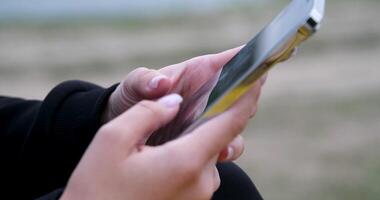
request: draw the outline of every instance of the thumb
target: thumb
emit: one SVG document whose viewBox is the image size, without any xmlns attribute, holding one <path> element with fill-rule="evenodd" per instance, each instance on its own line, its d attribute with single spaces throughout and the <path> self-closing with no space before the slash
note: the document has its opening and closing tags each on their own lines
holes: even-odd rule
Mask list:
<svg viewBox="0 0 380 200">
<path fill-rule="evenodd" d="M 176 115 L 179 109 L 180 104 L 183 100 L 181 96 L 177 94 L 172 94 L 161 98 L 155 102 L 153 101 L 142 101 L 137 104 L 104 126 L 100 130 L 101 135 L 107 135 L 108 139 L 104 139 L 110 142 L 114 148 L 118 146 L 121 148 L 128 148 L 127 151 L 135 150 L 136 146 L 143 144 L 140 142 L 147 138 L 156 130 L 170 122 Z"/>
<path fill-rule="evenodd" d="M 158 71 L 145 68 L 138 68 L 127 75 L 127 76 L 120 86 L 124 93 L 123 97 L 139 101 L 143 99 L 153 99 L 161 97 L 166 94 L 169 90 L 171 86 L 171 82 L 169 78 L 163 74 Z"/>
<path fill-rule="evenodd" d="M 112 94 L 107 105 L 106 112 L 103 121 L 107 122 L 121 114 L 126 110 L 133 106 L 138 102 L 145 99 L 155 99 L 163 96 L 167 94 L 171 87 L 171 80 L 166 76 L 155 70 L 150 70 L 146 68 L 139 68 L 129 73 Z"/>
</svg>

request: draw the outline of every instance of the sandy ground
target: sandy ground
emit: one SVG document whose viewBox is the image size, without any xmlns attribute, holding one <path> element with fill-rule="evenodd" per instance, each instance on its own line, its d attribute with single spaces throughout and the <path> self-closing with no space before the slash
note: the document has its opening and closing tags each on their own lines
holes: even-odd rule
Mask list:
<svg viewBox="0 0 380 200">
<path fill-rule="evenodd" d="M 254 179 L 266 199 L 327 199 L 377 199 L 380 194 L 380 89 L 380 65 L 378 59 L 380 55 L 380 24 L 378 10 L 380 6 L 378 1 L 358 2 L 335 1 L 329 5 L 326 21 L 320 33 L 301 48 L 297 57 L 277 67 L 271 72 L 264 90 L 259 112 L 244 134 L 246 141 L 246 150 L 244 155 L 238 162 Z M 99 23 L 42 25 L 38 24 L 13 25 L 0 24 L 0 93 L 4 94 L 29 98 L 43 98 L 52 87 L 60 82 L 70 79 L 81 79 L 107 86 L 122 79 L 124 75 L 134 68 L 142 66 L 156 68 L 181 61 L 188 58 L 206 53 L 212 53 L 243 44 L 279 10 L 267 8 L 270 12 L 259 11 L 249 14 L 236 11 L 191 17 L 179 16 L 176 20 L 156 19 L 152 22 L 133 25 Z"/>
</svg>

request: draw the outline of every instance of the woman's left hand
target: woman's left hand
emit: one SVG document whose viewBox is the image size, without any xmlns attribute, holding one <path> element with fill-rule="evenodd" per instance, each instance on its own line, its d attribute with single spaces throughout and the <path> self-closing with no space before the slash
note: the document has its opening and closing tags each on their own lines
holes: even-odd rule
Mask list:
<svg viewBox="0 0 380 200">
<path fill-rule="evenodd" d="M 142 100 L 153 100 L 174 92 L 182 95 L 185 100 L 200 88 L 204 83 L 213 78 L 221 69 L 242 47 L 238 47 L 221 53 L 207 55 L 196 57 L 178 64 L 171 65 L 158 70 L 154 70 L 145 68 L 139 68 L 129 73 L 112 94 L 109 100 L 106 108 L 103 114 L 103 122 L 106 123 L 118 116 Z"/>
</svg>

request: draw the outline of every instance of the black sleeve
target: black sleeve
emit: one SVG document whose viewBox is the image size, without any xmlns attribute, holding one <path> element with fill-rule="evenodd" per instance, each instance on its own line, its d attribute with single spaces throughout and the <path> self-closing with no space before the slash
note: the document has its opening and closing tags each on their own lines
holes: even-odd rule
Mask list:
<svg viewBox="0 0 380 200">
<path fill-rule="evenodd" d="M 62 188 L 55 190 L 54 191 L 47 194 L 36 199 L 37 200 L 57 200 L 62 196 L 64 189 Z"/>
<path fill-rule="evenodd" d="M 237 165 L 232 162 L 225 163 L 221 163 L 217 164 L 217 170 L 218 168 L 221 184 L 217 191 L 213 194 L 212 200 L 263 200 L 263 199 L 256 187 L 248 175 Z"/>
<path fill-rule="evenodd" d="M 116 86 L 106 89 L 100 87 L 89 83 L 78 81 L 69 81 L 56 86 L 42 102 L 38 101 L 30 101 L 14 98 L 0 97 L 0 146 L 1 166 L 0 170 L 1 176 L 0 182 L 3 186 L 0 192 L 2 197 L 13 197 L 10 199 L 34 199 L 58 188 L 65 186 L 68 179 L 94 135 L 100 126 L 100 122 L 101 114 L 110 94 L 113 92 Z"/>
</svg>

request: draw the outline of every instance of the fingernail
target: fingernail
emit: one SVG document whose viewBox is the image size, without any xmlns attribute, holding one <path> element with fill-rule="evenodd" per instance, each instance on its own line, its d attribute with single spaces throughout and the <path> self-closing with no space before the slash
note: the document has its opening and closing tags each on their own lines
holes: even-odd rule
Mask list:
<svg viewBox="0 0 380 200">
<path fill-rule="evenodd" d="M 169 95 L 168 95 L 158 100 L 158 104 L 159 102 L 162 106 L 163 105 L 168 108 L 173 108 L 179 106 L 179 105 L 183 100 L 183 99 L 180 95 L 176 94 L 171 94 Z"/>
<path fill-rule="evenodd" d="M 234 154 L 234 149 L 233 148 L 229 146 L 227 149 L 227 153 L 226 160 L 231 160 Z"/>
<path fill-rule="evenodd" d="M 152 79 L 151 80 L 148 84 L 150 88 L 155 89 L 157 89 L 161 80 L 166 79 L 167 77 L 163 75 L 158 75 L 160 76 L 157 76 Z"/>
</svg>

